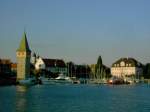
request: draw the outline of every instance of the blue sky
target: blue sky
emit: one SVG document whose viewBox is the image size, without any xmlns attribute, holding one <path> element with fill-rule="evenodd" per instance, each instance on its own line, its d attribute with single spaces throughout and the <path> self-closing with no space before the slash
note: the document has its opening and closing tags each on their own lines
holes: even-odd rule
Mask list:
<svg viewBox="0 0 150 112">
<path fill-rule="evenodd" d="M 148 0 L 0 0 L 0 58 L 11 58 L 12 61 L 16 61 L 16 56 L 15 52 L 19 45 L 22 36 L 25 28 L 27 35 L 31 50 L 43 57 L 52 58 L 59 58 L 63 59 L 67 61 L 72 61 L 78 64 L 89 64 L 96 63 L 98 56 L 101 55 L 104 63 L 109 66 L 120 57 L 133 57 L 138 60 L 144 63 L 150 62 L 150 1 Z"/>
</svg>

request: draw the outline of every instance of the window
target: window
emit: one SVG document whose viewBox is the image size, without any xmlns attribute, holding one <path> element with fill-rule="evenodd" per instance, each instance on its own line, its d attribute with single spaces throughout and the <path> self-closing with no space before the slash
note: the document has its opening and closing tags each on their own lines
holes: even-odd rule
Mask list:
<svg viewBox="0 0 150 112">
<path fill-rule="evenodd" d="M 123 60 L 120 64 L 121 66 L 125 66 L 125 62 Z"/>
</svg>

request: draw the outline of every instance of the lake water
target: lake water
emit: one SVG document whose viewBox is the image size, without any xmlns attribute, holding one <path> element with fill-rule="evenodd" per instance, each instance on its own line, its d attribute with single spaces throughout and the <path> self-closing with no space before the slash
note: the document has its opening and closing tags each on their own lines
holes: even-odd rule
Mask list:
<svg viewBox="0 0 150 112">
<path fill-rule="evenodd" d="M 20 86 L 8 86 L 0 87 L 0 112 L 150 112 L 150 85 L 118 85 L 114 86 L 110 85 L 37 85 L 35 86 L 28 87 Z"/>
</svg>

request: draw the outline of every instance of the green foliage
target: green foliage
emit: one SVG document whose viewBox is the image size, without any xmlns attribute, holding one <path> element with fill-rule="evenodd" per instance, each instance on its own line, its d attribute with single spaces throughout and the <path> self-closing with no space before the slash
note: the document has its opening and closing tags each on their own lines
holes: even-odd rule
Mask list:
<svg viewBox="0 0 150 112">
<path fill-rule="evenodd" d="M 102 60 L 101 56 L 99 56 L 97 62 L 95 69 L 95 76 L 97 79 L 101 79 L 104 73 L 103 67 Z"/>
<path fill-rule="evenodd" d="M 109 78 L 111 76 L 110 73 L 110 69 L 106 67 L 103 65 L 101 56 L 99 56 L 97 62 L 96 66 L 95 67 L 95 77 L 96 79 Z"/>
<path fill-rule="evenodd" d="M 97 61 L 97 65 L 98 67 L 102 66 L 102 60 L 101 56 L 99 56 Z"/>
<path fill-rule="evenodd" d="M 148 63 L 144 66 L 143 67 L 143 77 L 147 79 L 150 79 L 150 63 Z"/>
</svg>

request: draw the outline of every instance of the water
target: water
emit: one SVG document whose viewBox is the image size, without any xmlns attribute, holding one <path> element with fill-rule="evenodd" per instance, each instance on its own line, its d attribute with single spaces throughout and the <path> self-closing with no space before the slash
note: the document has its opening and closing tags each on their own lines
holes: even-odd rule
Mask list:
<svg viewBox="0 0 150 112">
<path fill-rule="evenodd" d="M 146 85 L 121 85 L 117 86 L 103 85 L 38 85 L 30 87 L 18 86 L 10 86 L 0 87 L 0 112 L 150 112 L 150 86 Z"/>
</svg>

